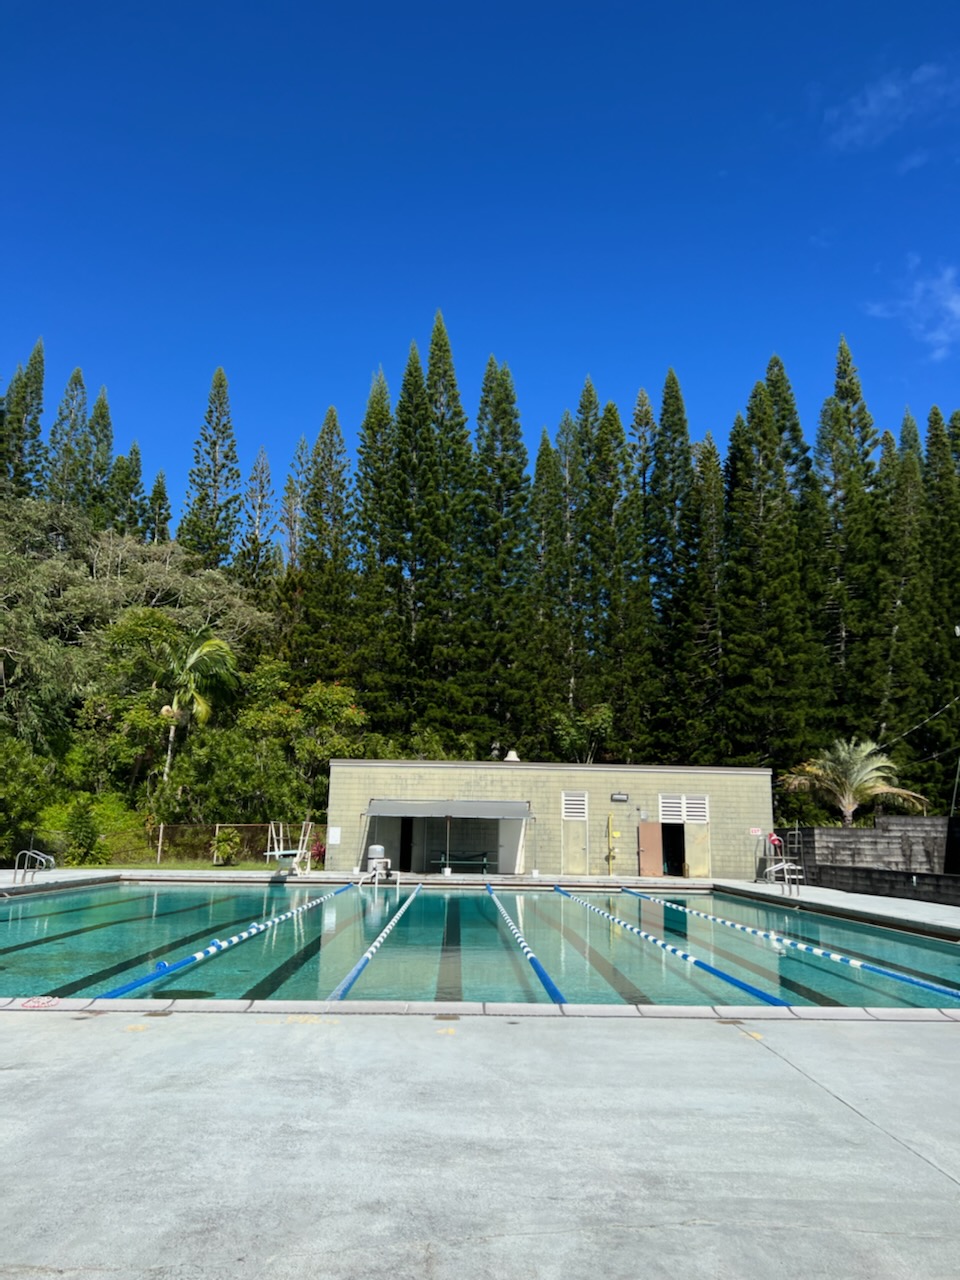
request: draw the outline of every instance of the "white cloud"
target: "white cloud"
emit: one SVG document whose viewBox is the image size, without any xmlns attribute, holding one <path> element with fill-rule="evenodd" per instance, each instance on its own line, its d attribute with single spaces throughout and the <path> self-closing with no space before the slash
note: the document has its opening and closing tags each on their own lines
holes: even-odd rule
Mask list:
<svg viewBox="0 0 960 1280">
<path fill-rule="evenodd" d="M 915 170 L 923 167 L 928 164 L 931 158 L 929 152 L 925 150 L 918 150 L 905 155 L 897 166 L 897 171 L 901 176 Z"/>
<path fill-rule="evenodd" d="M 929 348 L 930 358 L 935 361 L 947 359 L 960 345 L 960 276 L 955 266 L 944 266 L 934 273 L 921 274 L 919 260 L 912 255 L 908 264 L 909 277 L 899 298 L 892 301 L 868 304 L 867 313 L 877 318 L 901 320 L 916 339 Z"/>
<path fill-rule="evenodd" d="M 870 84 L 843 104 L 826 109 L 824 117 L 830 143 L 841 150 L 876 147 L 911 124 L 933 122 L 943 112 L 960 103 L 960 79 L 953 69 L 943 64 L 925 63 L 908 73 L 893 71 Z"/>
</svg>

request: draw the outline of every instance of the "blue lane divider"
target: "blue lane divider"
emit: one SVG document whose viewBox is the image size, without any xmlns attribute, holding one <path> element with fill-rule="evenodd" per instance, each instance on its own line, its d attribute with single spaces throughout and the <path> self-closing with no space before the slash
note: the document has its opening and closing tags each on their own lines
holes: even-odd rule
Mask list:
<svg viewBox="0 0 960 1280">
<path fill-rule="evenodd" d="M 327 999 L 331 1001 L 344 999 L 346 995 L 352 987 L 404 913 L 416 898 L 423 886 L 421 881 L 410 896 L 395 914 L 381 933 L 350 971 L 330 994 Z"/>
<path fill-rule="evenodd" d="M 486 884 L 486 889 L 507 926 L 547 992 L 555 1003 L 560 1004 L 567 1003 L 566 999 L 544 968 L 505 909 L 490 885 Z"/>
<path fill-rule="evenodd" d="M 636 897 L 690 914 L 741 932 L 790 947 L 794 949 L 858 969 L 960 1000 L 960 990 L 944 986 L 905 974 L 865 961 L 768 931 L 761 930 L 686 907 L 679 904 L 625 888 L 624 892 Z"/>
<path fill-rule="evenodd" d="M 169 977 L 173 973 L 199 962 L 262 933 L 302 913 L 313 909 L 332 898 L 356 886 L 349 884 L 300 906 L 261 922 L 255 922 L 242 932 L 226 940 L 214 939 L 205 949 L 172 963 L 160 960 L 154 971 L 106 993 L 102 998 L 119 998 L 150 983 Z"/>
<path fill-rule="evenodd" d="M 764 1002 L 773 1005 L 786 1006 L 788 1002 L 771 995 L 660 939 L 584 900 L 571 894 L 558 886 L 554 886 L 557 892 L 618 925 L 684 961 L 713 975 Z"/>
</svg>

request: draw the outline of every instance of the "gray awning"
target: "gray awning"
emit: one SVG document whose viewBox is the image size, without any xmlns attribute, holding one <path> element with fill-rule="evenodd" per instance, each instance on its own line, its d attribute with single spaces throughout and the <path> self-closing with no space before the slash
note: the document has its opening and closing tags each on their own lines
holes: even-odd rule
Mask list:
<svg viewBox="0 0 960 1280">
<path fill-rule="evenodd" d="M 530 805 L 528 801 L 465 800 L 459 799 L 429 800 L 405 800 L 371 799 L 366 812 L 367 816 L 420 817 L 498 819 L 524 819 L 530 817 Z"/>
</svg>

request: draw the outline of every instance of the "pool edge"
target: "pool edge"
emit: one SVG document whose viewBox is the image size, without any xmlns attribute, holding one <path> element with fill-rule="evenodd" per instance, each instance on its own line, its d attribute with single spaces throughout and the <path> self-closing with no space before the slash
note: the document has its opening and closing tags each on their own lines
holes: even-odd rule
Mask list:
<svg viewBox="0 0 960 1280">
<path fill-rule="evenodd" d="M 806 1022 L 827 1021 L 960 1023 L 960 1009 L 903 1007 L 770 1006 L 526 1004 L 489 1002 L 331 1001 L 290 1000 L 286 1001 L 123 999 L 21 996 L 0 998 L 0 1013 L 57 1013 L 113 1015 L 236 1014 L 273 1017 L 322 1018 L 333 1016 L 408 1016 L 446 1020 L 477 1017 L 583 1019 L 708 1020 L 728 1024 L 752 1021 Z"/>
</svg>

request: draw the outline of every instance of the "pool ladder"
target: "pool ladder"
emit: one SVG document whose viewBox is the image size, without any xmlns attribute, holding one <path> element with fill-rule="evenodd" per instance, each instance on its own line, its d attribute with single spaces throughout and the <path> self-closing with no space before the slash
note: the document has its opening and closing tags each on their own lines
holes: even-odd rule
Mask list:
<svg viewBox="0 0 960 1280">
<path fill-rule="evenodd" d="M 55 869 L 56 862 L 54 857 L 32 849 L 30 850 L 21 850 L 16 857 L 13 878 L 13 883 L 23 883 L 27 883 L 28 876 L 31 883 L 34 879 L 37 871 Z"/>
<path fill-rule="evenodd" d="M 795 891 L 799 896 L 801 884 L 804 880 L 804 872 L 801 864 L 787 860 L 782 860 L 768 867 L 764 873 L 765 880 L 769 883 L 781 885 L 781 892 L 790 895 Z"/>
<path fill-rule="evenodd" d="M 398 899 L 400 891 L 400 872 L 391 873 L 390 860 L 385 858 L 372 858 L 369 863 L 367 871 L 361 875 L 357 882 L 358 889 L 365 885 L 371 885 L 378 891 L 381 883 L 395 885 Z"/>
</svg>

